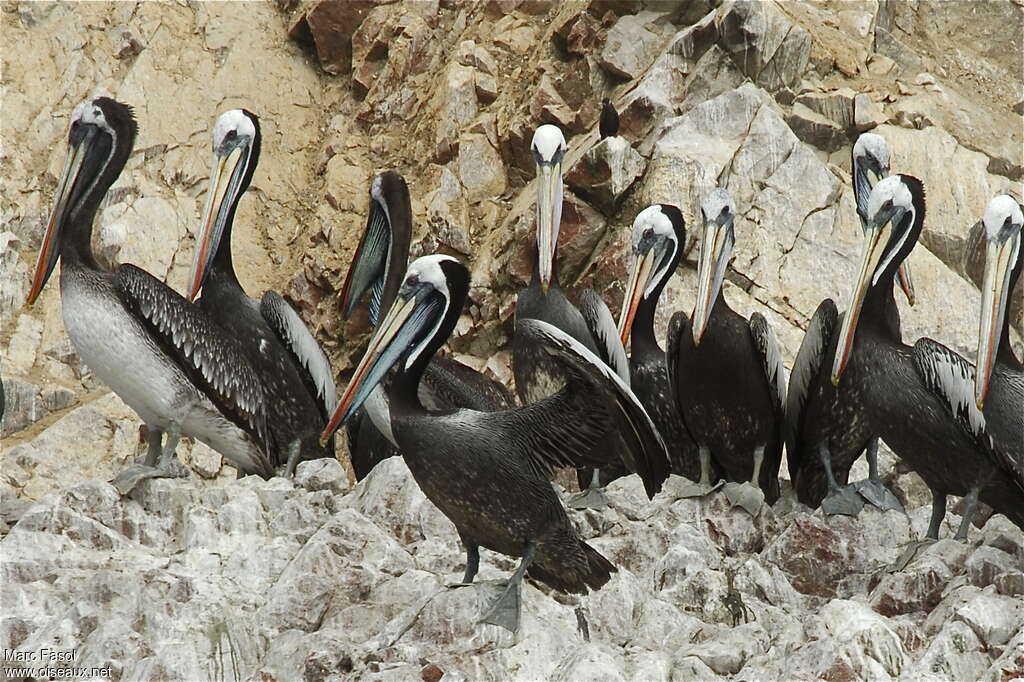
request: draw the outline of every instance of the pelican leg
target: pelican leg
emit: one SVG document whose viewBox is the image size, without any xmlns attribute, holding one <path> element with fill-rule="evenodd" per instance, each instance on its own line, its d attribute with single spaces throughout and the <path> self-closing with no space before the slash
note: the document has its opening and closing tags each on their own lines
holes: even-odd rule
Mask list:
<svg viewBox="0 0 1024 682">
<path fill-rule="evenodd" d="M 289 454 L 285 468 L 285 478 L 294 478 L 295 471 L 301 454 L 301 439 L 296 437 L 289 446 Z"/>
<path fill-rule="evenodd" d="M 823 442 L 818 447 L 819 458 L 825 470 L 828 483 L 829 492 L 821 503 L 821 508 L 826 514 L 856 516 L 863 507 L 864 501 L 852 486 L 839 486 L 832 469 L 830 455 L 827 445 Z"/>
<path fill-rule="evenodd" d="M 466 566 L 464 575 L 462 581 L 458 583 L 447 584 L 447 588 L 455 588 L 464 587 L 472 585 L 479 568 L 479 545 L 468 540 L 460 534 L 460 538 L 466 549 Z"/>
<path fill-rule="evenodd" d="M 150 467 L 156 466 L 162 451 L 162 447 L 163 431 L 155 428 L 149 428 L 147 436 L 148 449 L 144 464 Z"/>
<path fill-rule="evenodd" d="M 521 604 L 520 587 L 526 571 L 534 556 L 536 545 L 532 540 L 526 546 L 521 562 L 507 584 L 501 595 L 491 606 L 487 613 L 482 617 L 480 622 L 500 626 L 514 633 L 518 630 L 521 611 Z"/>
<path fill-rule="evenodd" d="M 699 447 L 699 452 L 701 475 L 698 485 L 705 487 L 710 487 L 711 483 L 711 458 L 709 446 L 702 444 Z"/>
<path fill-rule="evenodd" d="M 730 482 L 725 484 L 723 491 L 733 507 L 740 506 L 753 516 L 757 515 L 764 502 L 764 494 L 759 485 L 760 470 L 762 465 L 765 447 L 763 444 L 754 450 L 754 458 L 753 475 L 749 482 L 740 483 Z"/>
<path fill-rule="evenodd" d="M 609 507 L 609 501 L 606 495 L 600 486 L 599 480 L 600 476 L 599 469 L 593 469 L 591 480 L 586 489 L 570 498 L 566 504 L 573 509 L 603 509 Z"/>
<path fill-rule="evenodd" d="M 932 540 L 937 540 L 939 531 L 941 524 L 945 517 L 946 505 L 946 494 L 933 488 L 931 490 L 933 498 L 932 509 L 929 525 L 926 537 Z"/>
<path fill-rule="evenodd" d="M 704 497 L 712 492 L 722 485 L 721 481 L 717 484 L 712 484 L 712 468 L 710 448 L 705 444 L 698 444 L 698 448 L 701 472 L 699 481 L 695 483 L 688 483 L 681 487 L 677 493 L 680 498 Z"/>
<path fill-rule="evenodd" d="M 128 495 L 141 481 L 152 478 L 171 477 L 180 477 L 186 474 L 175 466 L 175 452 L 177 444 L 180 439 L 180 427 L 173 423 L 163 432 L 156 429 L 151 430 L 147 438 L 148 442 L 147 456 L 143 464 L 136 464 L 128 467 L 117 475 L 111 482 L 121 495 Z M 162 434 L 167 436 L 161 451 L 160 443 Z"/>
<path fill-rule="evenodd" d="M 966 541 L 968 536 L 968 531 L 972 521 L 976 508 L 981 487 L 980 485 L 974 485 L 964 498 L 965 507 L 959 529 L 954 539 L 961 541 Z"/>
<path fill-rule="evenodd" d="M 893 493 L 884 486 L 880 480 L 878 472 L 878 439 L 874 438 L 869 443 L 866 449 L 866 455 L 869 467 L 869 474 L 868 479 L 855 483 L 854 485 L 859 494 L 869 503 L 881 510 L 889 510 L 904 511 L 903 506 Z"/>
<path fill-rule="evenodd" d="M 475 544 L 467 544 L 466 548 L 467 552 L 466 570 L 463 579 L 463 583 L 467 584 L 471 584 L 474 580 L 479 568 L 479 546 Z"/>
</svg>

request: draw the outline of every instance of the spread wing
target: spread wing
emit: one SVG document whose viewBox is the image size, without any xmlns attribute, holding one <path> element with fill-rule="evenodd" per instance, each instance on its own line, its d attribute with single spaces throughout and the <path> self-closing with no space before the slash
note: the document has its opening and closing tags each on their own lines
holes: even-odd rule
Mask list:
<svg viewBox="0 0 1024 682">
<path fill-rule="evenodd" d="M 636 471 L 643 480 L 647 494 L 652 497 L 660 490 L 670 471 L 668 456 L 663 440 L 639 401 L 619 376 L 580 343 L 554 326 L 539 320 L 523 319 L 517 322 L 515 333 L 524 335 L 558 362 L 566 378 L 565 388 L 540 401 L 521 408 L 490 413 L 462 411 L 458 416 L 463 422 L 470 421 L 489 434 L 508 434 L 500 437 L 517 442 L 528 441 L 522 451 L 527 453 L 526 464 L 536 475 L 547 478 L 554 469 L 562 467 L 599 467 L 604 463 L 590 456 L 594 451 L 614 452 L 612 444 L 607 441 L 609 424 L 617 424 Z M 597 447 L 607 442 L 608 448 Z"/>
<path fill-rule="evenodd" d="M 592 289 L 588 288 L 582 292 L 579 309 L 594 340 L 600 357 L 607 365 L 613 369 L 628 386 L 630 382 L 630 375 L 628 362 L 615 321 L 603 299 Z"/>
<path fill-rule="evenodd" d="M 285 347 L 291 354 L 296 366 L 304 370 L 300 373 L 311 394 L 316 396 L 322 409 L 322 418 L 326 421 L 333 412 L 337 403 L 336 388 L 332 369 L 322 349 L 294 309 L 275 291 L 266 291 L 260 303 L 260 313 Z"/>
<path fill-rule="evenodd" d="M 819 305 L 811 319 L 794 362 L 790 377 L 784 419 L 784 435 L 791 478 L 795 478 L 800 465 L 798 453 L 798 438 L 811 384 L 821 371 L 824 358 L 829 352 L 838 322 L 838 311 L 832 299 L 824 299 Z"/>
<path fill-rule="evenodd" d="M 227 419 L 249 434 L 265 449 L 269 443 L 263 386 L 238 343 L 200 309 L 148 273 L 130 264 L 119 266 L 113 274 L 114 286 L 126 308 L 143 323 L 164 351 L 185 373 L 193 383 Z M 267 475 L 273 470 L 268 458 L 262 464 Z"/>
</svg>

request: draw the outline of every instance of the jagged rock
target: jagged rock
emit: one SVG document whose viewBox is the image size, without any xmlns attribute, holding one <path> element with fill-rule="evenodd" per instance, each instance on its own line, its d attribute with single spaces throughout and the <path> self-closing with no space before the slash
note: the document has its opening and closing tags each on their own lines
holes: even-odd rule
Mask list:
<svg viewBox="0 0 1024 682">
<path fill-rule="evenodd" d="M 500 156 L 485 135 L 475 133 L 462 136 L 459 141 L 458 162 L 459 176 L 466 191 L 466 200 L 471 203 L 500 195 L 506 190 L 506 180 Z"/>
<path fill-rule="evenodd" d="M 565 45 L 568 53 L 582 56 L 593 53 L 602 42 L 605 36 L 600 23 L 588 13 L 584 12 L 578 15 L 565 37 Z"/>
<path fill-rule="evenodd" d="M 843 129 L 832 120 L 810 109 L 798 100 L 792 107 L 790 114 L 786 116 L 786 122 L 796 136 L 803 141 L 827 152 L 834 151 L 847 142 Z"/>
<path fill-rule="evenodd" d="M 435 39 L 435 32 L 426 19 L 414 12 L 398 13 L 392 24 L 383 28 L 387 42 L 386 62 L 378 69 L 364 100 L 364 107 L 357 117 L 362 121 L 373 123 L 385 123 L 392 120 L 408 121 L 418 110 L 420 101 L 418 87 L 431 76 L 437 66 L 440 45 Z M 426 8 L 430 3 L 418 3 L 412 7 Z M 416 77 L 425 74 L 421 79 Z"/>
<path fill-rule="evenodd" d="M 844 539 L 815 516 L 798 516 L 765 550 L 766 558 L 781 568 L 796 589 L 805 594 L 827 597 L 835 596 L 839 580 L 847 575 L 853 562 L 853 550 Z"/>
<path fill-rule="evenodd" d="M 797 85 L 809 58 L 811 39 L 803 28 L 795 24 L 773 3 L 764 3 L 753 0 L 733 0 L 723 4 L 718 10 L 719 42 L 725 50 L 731 54 L 736 65 L 757 84 L 774 93 L 788 87 L 792 88 Z"/>
<path fill-rule="evenodd" d="M 634 89 L 630 91 L 619 105 L 620 130 L 619 135 L 633 141 L 640 141 L 644 147 L 648 146 L 649 137 L 648 133 L 668 117 L 676 113 L 681 94 L 686 91 L 687 64 L 684 58 L 667 51 L 660 55 Z"/>
<path fill-rule="evenodd" d="M 926 679 L 942 680 L 961 679 L 978 679 L 988 666 L 989 658 L 983 651 L 983 646 L 978 638 L 968 625 L 960 621 L 950 621 L 929 642 L 927 648 L 919 660 L 920 669 L 927 672 L 931 677 Z"/>
<path fill-rule="evenodd" d="M 809 92 L 797 96 L 795 102 L 803 105 L 820 115 L 831 121 L 843 131 L 850 129 L 853 125 L 854 121 L 855 99 L 858 95 L 851 88 L 839 88 L 839 89 L 826 92 Z"/>
<path fill-rule="evenodd" d="M 321 66 L 326 72 L 334 75 L 351 73 L 352 67 L 352 35 L 359 27 L 363 19 L 378 2 L 374 0 L 357 0 L 342 3 L 320 0 L 300 15 L 289 31 L 289 37 L 301 43 L 311 43 L 314 47 Z"/>
<path fill-rule="evenodd" d="M 67 388 L 51 385 L 41 386 L 9 376 L 2 381 L 5 395 L 5 408 L 2 420 L 0 420 L 0 435 L 7 437 L 20 431 L 44 418 L 51 413 L 68 407 L 77 401 L 75 393 Z M 5 373 L 10 371 L 3 366 Z"/>
<path fill-rule="evenodd" d="M 499 93 L 497 83 L 494 77 L 485 73 L 478 72 L 474 74 L 474 83 L 477 96 L 480 102 L 487 105 L 497 99 Z"/>
<path fill-rule="evenodd" d="M 653 62 L 657 56 L 664 40 L 660 33 L 650 27 L 651 13 L 645 11 L 635 15 L 622 16 L 609 31 L 601 52 L 600 61 L 601 66 L 612 75 L 620 78 L 631 79 L 640 76 Z"/>
<path fill-rule="evenodd" d="M 436 252 L 438 247 L 442 244 L 462 254 L 469 255 L 471 250 L 470 237 L 468 229 L 470 224 L 468 208 L 462 187 L 457 177 L 445 166 L 432 166 L 433 174 L 427 178 L 427 186 L 436 188 L 425 195 L 424 199 L 427 209 L 426 217 L 430 227 L 427 240 L 434 243 L 424 245 L 425 251 L 431 253 Z"/>
<path fill-rule="evenodd" d="M 611 211 L 619 199 L 644 172 L 645 160 L 629 144 L 623 137 L 614 136 L 601 140 L 591 148 L 574 164 L 565 172 L 565 182 L 582 196 L 586 197 L 607 212 Z"/>
<path fill-rule="evenodd" d="M 870 96 L 864 93 L 856 95 L 854 99 L 854 128 L 858 133 L 867 131 L 874 128 L 888 120 L 881 103 L 872 100 Z"/>
<path fill-rule="evenodd" d="M 571 126 L 576 117 L 576 113 L 564 100 L 556 88 L 553 80 L 547 73 L 541 77 L 530 103 L 530 112 L 535 119 L 543 123 L 551 123 L 565 129 Z"/>
<path fill-rule="evenodd" d="M 928 90 L 897 99 L 892 107 L 891 122 L 906 128 L 921 129 L 936 126 L 952 134 L 962 145 L 983 153 L 988 157 L 987 169 L 990 173 L 1004 175 L 1017 181 L 1024 176 L 1024 159 L 1024 135 L 1019 130 L 1019 118 L 1016 122 L 1014 115 L 1007 112 L 997 116 L 987 108 L 983 108 L 950 88 L 944 88 L 940 91 Z"/>
<path fill-rule="evenodd" d="M 6 323 L 21 306 L 28 291 L 28 282 L 27 266 L 18 259 L 19 240 L 13 232 L 5 231 L 0 233 L 0 322 Z"/>
<path fill-rule="evenodd" d="M 717 11 L 713 9 L 695 23 L 687 27 L 675 35 L 671 40 L 667 49 L 670 53 L 677 54 L 689 60 L 699 60 L 706 50 L 712 46 L 718 38 Z"/>
<path fill-rule="evenodd" d="M 745 78 L 728 55 L 717 45 L 711 45 L 703 54 L 694 67 L 685 84 L 685 96 L 680 105 L 680 113 L 685 113 L 695 105 L 714 98 L 741 85 Z"/>
<path fill-rule="evenodd" d="M 888 616 L 933 608 L 939 602 L 946 583 L 955 575 L 961 572 L 968 552 L 962 543 L 952 540 L 940 540 L 932 545 L 923 548 L 906 568 L 885 575 L 871 592 L 870 601 L 873 609 L 882 614 Z"/>
<path fill-rule="evenodd" d="M 524 54 L 532 48 L 536 40 L 536 33 L 534 28 L 524 21 L 517 21 L 511 15 L 507 15 L 495 25 L 493 42 L 498 47 L 515 54 Z"/>
<path fill-rule="evenodd" d="M 0 456 L 7 479 L 16 482 L 25 497 L 36 500 L 46 493 L 89 478 L 110 479 L 134 453 L 139 441 L 138 419 L 115 395 L 109 394 L 71 411 L 29 441 L 4 450 Z M 31 408 L 50 410 L 66 407 L 74 402 L 74 394 L 67 389 L 45 389 L 38 399 L 42 405 Z M 30 411 L 29 423 L 42 416 Z M 29 386 L 27 392 L 38 391 L 37 387 Z M 12 394 L 8 393 L 8 400 L 12 401 Z M 5 389 L 10 384 L 5 379 Z M 5 424 L 9 423 L 5 413 Z"/>
<path fill-rule="evenodd" d="M 981 587 L 994 584 L 998 577 L 1017 568 L 1019 564 L 1015 561 L 1013 556 L 1003 551 L 990 546 L 981 546 L 969 556 L 965 564 L 967 575 L 972 584 Z"/>
<path fill-rule="evenodd" d="M 144 264 L 146 270 L 159 279 L 165 280 L 169 274 L 181 241 L 195 221 L 193 214 L 196 205 L 189 199 L 168 200 L 160 197 L 140 197 L 129 204 L 119 203 L 106 207 L 100 217 L 99 239 L 96 250 L 97 257 L 111 266 L 123 263 Z M 146 234 L 151 225 L 160 225 L 166 235 L 166 239 L 146 239 L 139 236 Z"/>
<path fill-rule="evenodd" d="M 27 374 L 34 364 L 41 344 L 43 328 L 42 322 L 34 316 L 28 313 L 24 313 L 18 316 L 16 326 L 8 344 L 2 355 L 3 361 L 3 369 L 9 374 Z"/>
<path fill-rule="evenodd" d="M 435 134 L 435 143 L 438 150 L 454 148 L 458 142 L 461 130 L 477 116 L 478 107 L 473 69 L 452 62 L 448 67 L 444 75 L 444 87 L 440 90 L 438 100 L 440 121 Z"/>
</svg>

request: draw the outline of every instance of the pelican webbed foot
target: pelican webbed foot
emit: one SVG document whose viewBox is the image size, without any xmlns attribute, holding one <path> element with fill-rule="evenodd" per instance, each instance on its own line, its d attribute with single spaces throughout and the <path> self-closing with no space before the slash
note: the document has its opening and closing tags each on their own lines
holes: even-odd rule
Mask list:
<svg viewBox="0 0 1024 682">
<path fill-rule="evenodd" d="M 897 497 L 881 483 L 878 472 L 878 438 L 871 440 L 866 448 L 866 457 L 869 467 L 869 475 L 867 479 L 854 484 L 858 493 L 869 503 L 882 511 L 893 510 L 904 512 L 904 508 Z"/>
<path fill-rule="evenodd" d="M 500 595 L 490 606 L 479 622 L 500 626 L 513 633 L 518 632 L 521 614 L 521 584 L 526 571 L 533 558 L 535 547 L 534 543 L 529 543 L 518 567 L 502 590 Z"/>
<path fill-rule="evenodd" d="M 175 456 L 177 444 L 180 439 L 180 430 L 173 425 L 166 430 L 166 442 L 161 450 L 160 445 L 163 433 L 156 429 L 150 431 L 148 438 L 149 445 L 146 458 L 143 464 L 131 465 L 119 473 L 111 482 L 122 496 L 129 494 L 141 481 L 153 478 L 178 478 L 187 476 L 187 474 L 178 462 Z"/>
<path fill-rule="evenodd" d="M 853 485 L 837 486 L 830 489 L 829 494 L 821 501 L 821 508 L 827 515 L 836 515 L 857 516 L 864 505 L 864 500 Z"/>
<path fill-rule="evenodd" d="M 598 510 L 608 508 L 610 504 L 609 499 L 602 488 L 591 486 L 585 490 L 569 498 L 566 503 L 569 508 L 578 510 L 587 509 L 593 509 Z"/>
<path fill-rule="evenodd" d="M 880 481 L 869 478 L 853 484 L 858 494 L 867 502 L 873 506 L 883 511 L 893 510 L 903 512 L 904 508 L 898 498 L 887 488 Z"/>
</svg>

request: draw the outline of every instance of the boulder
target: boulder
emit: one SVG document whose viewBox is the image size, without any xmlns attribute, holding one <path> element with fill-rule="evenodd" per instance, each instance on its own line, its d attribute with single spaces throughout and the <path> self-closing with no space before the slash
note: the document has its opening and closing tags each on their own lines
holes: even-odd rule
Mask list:
<svg viewBox="0 0 1024 682">
<path fill-rule="evenodd" d="M 610 212 L 623 195 L 643 173 L 646 161 L 629 144 L 623 137 L 614 136 L 600 140 L 596 145 L 587 150 L 565 173 L 565 182 L 581 196 L 586 198 L 606 212 Z"/>
<path fill-rule="evenodd" d="M 600 65 L 609 73 L 617 78 L 632 79 L 639 77 L 654 61 L 661 49 L 664 39 L 660 32 L 650 21 L 654 18 L 650 12 L 643 11 L 635 15 L 622 16 L 608 32 L 600 56 Z"/>
<path fill-rule="evenodd" d="M 793 89 L 799 82 L 809 58 L 811 41 L 807 32 L 788 18 L 776 4 L 759 2 L 755 0 L 732 0 L 723 4 L 718 10 L 719 43 L 731 55 L 736 65 L 757 84 L 774 94 L 786 88 Z"/>
</svg>

